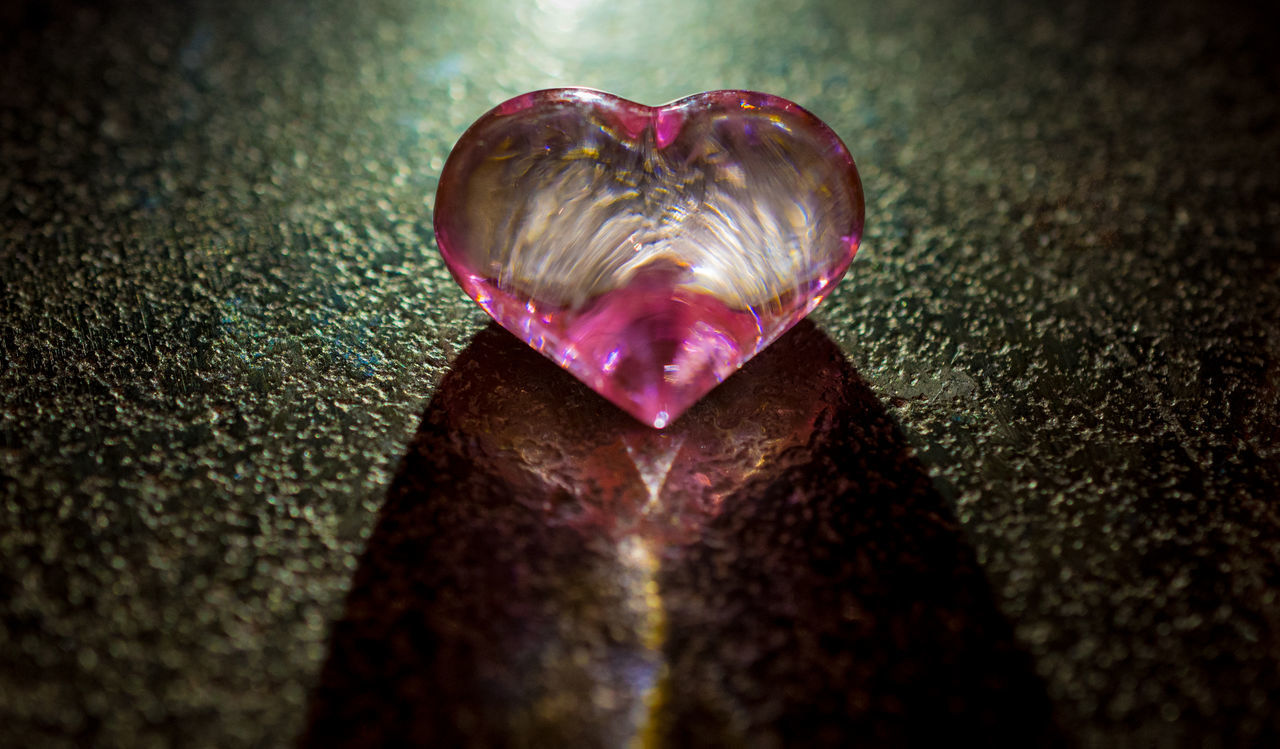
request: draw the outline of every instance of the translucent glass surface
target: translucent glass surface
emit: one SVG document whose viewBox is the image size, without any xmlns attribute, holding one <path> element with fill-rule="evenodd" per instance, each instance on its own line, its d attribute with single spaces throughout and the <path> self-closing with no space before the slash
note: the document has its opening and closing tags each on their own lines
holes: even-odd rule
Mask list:
<svg viewBox="0 0 1280 749">
<path fill-rule="evenodd" d="M 845 272 L 859 244 L 863 222 L 863 194 L 853 160 L 836 135 L 817 118 L 785 99 L 753 92 L 716 90 L 653 108 L 584 88 L 533 92 L 504 103 L 481 118 L 459 141 L 443 171 L 434 220 L 440 247 L 458 282 L 501 324 L 640 420 L 661 428 L 811 310 Z"/>
</svg>

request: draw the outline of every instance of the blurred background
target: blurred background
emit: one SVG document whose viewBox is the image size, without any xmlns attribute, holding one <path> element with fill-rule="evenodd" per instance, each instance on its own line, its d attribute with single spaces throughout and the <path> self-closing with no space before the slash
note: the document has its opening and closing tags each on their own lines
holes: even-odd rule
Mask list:
<svg viewBox="0 0 1280 749">
<path fill-rule="evenodd" d="M 4 746 L 251 746 L 416 743 L 487 746 L 892 745 L 958 737 L 1021 745 L 1266 746 L 1280 741 L 1280 181 L 1280 23 L 1274 6 L 1247 3 L 699 1 L 75 2 L 10 2 L 0 13 L 0 738 Z M 499 332 L 451 280 L 434 246 L 430 206 L 450 146 L 487 108 L 528 89 L 590 85 L 651 105 L 710 88 L 756 88 L 797 101 L 833 126 L 858 162 L 867 196 L 867 234 L 847 278 L 805 324 L 660 437 L 636 427 L 566 375 Z"/>
</svg>

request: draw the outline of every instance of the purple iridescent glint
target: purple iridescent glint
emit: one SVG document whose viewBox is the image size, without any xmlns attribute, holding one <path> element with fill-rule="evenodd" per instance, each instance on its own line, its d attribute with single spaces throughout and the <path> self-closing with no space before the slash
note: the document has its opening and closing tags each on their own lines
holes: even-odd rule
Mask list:
<svg viewBox="0 0 1280 749">
<path fill-rule="evenodd" d="M 537 91 L 507 101 L 480 118 L 457 143 L 443 170 L 435 204 L 435 234 L 447 265 L 467 293 L 500 324 L 641 421 L 661 429 L 813 309 L 843 276 L 860 244 L 864 215 L 863 192 L 853 160 L 839 138 L 814 115 L 779 97 L 748 91 L 710 91 L 653 108 L 593 90 L 572 88 Z"/>
</svg>

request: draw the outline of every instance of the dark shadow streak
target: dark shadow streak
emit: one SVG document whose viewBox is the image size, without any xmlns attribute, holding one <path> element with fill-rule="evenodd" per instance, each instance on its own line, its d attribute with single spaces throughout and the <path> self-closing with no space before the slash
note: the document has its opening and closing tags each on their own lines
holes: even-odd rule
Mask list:
<svg viewBox="0 0 1280 749">
<path fill-rule="evenodd" d="M 402 464 L 357 573 L 313 702 L 303 746 L 623 746 L 636 737 L 670 746 L 898 745 L 974 739 L 987 746 L 1055 744 L 1045 690 L 1016 646 L 971 550 L 900 433 L 835 345 L 805 321 L 661 434 L 637 424 L 494 325 L 478 334 L 443 381 Z"/>
</svg>

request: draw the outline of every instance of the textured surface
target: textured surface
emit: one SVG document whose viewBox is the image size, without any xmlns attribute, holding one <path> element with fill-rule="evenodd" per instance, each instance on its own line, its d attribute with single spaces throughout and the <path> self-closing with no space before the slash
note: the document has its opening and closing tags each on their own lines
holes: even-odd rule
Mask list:
<svg viewBox="0 0 1280 749">
<path fill-rule="evenodd" d="M 564 725 L 639 726 L 648 739 L 802 735 L 815 724 L 899 739 L 903 715 L 976 715 L 970 731 L 1000 723 L 999 694 L 1025 695 L 1018 731 L 1041 731 L 1040 695 L 1068 744 L 1236 746 L 1276 743 L 1280 681 L 1280 277 L 1280 77 L 1272 12 L 1241 5 L 1073 3 L 659 3 L 611 12 L 606 3 L 545 0 L 504 17 L 484 3 L 10 3 L 0 13 L 0 481 L 0 745 L 284 746 L 343 706 L 367 718 L 358 695 L 375 693 L 400 710 L 422 702 L 451 670 L 486 664 L 511 701 L 486 691 L 469 704 L 540 705 L 531 712 L 451 711 L 434 730 L 520 731 L 554 740 Z M 848 277 L 795 347 L 835 346 L 844 358 L 811 369 L 834 384 L 806 391 L 822 405 L 800 464 L 772 461 L 713 519 L 694 513 L 676 538 L 634 530 L 669 551 L 647 552 L 594 526 L 574 527 L 628 551 L 621 567 L 599 548 L 578 558 L 558 528 L 492 505 L 449 460 L 480 468 L 500 447 L 482 439 L 512 426 L 446 418 L 500 394 L 469 391 L 463 364 L 494 355 L 484 316 L 450 280 L 434 249 L 428 206 L 449 145 L 487 107 L 526 89 L 589 84 L 649 103 L 725 86 L 771 91 L 801 103 L 833 126 L 856 156 L 867 192 L 867 236 Z M 647 709 L 607 722 L 636 700 L 586 648 L 569 660 L 607 687 L 586 704 L 553 698 L 584 686 L 579 671 L 538 669 L 562 643 L 593 643 L 597 624 L 653 683 Z M 527 424 L 525 467 L 499 479 L 534 494 L 578 466 L 558 430 L 581 435 L 581 416 Z M 609 426 L 592 394 L 529 363 L 528 398 L 551 392 Z M 471 558 L 436 538 L 480 538 L 498 553 L 457 569 L 416 567 L 416 554 L 461 564 Z M 767 377 L 741 386 L 756 408 L 778 410 L 795 388 Z M 431 637 L 474 620 L 490 624 L 470 645 L 432 656 Z M 377 632 L 394 632 L 389 686 L 367 682 Z M 512 632 L 532 638 L 530 668 L 507 672 L 485 649 L 517 648 Z M 496 575 L 508 597 L 477 587 L 493 559 L 535 565 L 527 577 Z M 836 512 L 868 475 L 890 483 L 865 495 L 899 500 Z M 655 461 L 643 445 L 626 454 L 646 487 Z M 433 507 L 456 488 L 456 514 L 433 518 L 404 498 Z M 775 481 L 796 485 L 800 504 L 782 502 Z M 458 446 L 422 460 L 418 444 Z M 987 707 L 966 714 L 954 690 Z M 426 729 L 382 716 L 390 731 Z"/>
</svg>

